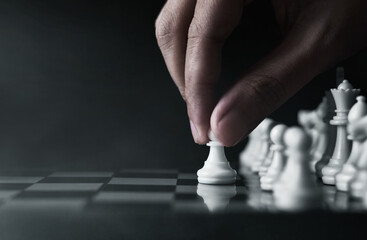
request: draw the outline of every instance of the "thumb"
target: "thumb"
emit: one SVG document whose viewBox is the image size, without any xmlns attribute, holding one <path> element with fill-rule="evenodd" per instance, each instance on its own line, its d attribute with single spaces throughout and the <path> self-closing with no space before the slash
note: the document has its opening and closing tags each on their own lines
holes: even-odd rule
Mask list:
<svg viewBox="0 0 367 240">
<path fill-rule="evenodd" d="M 254 66 L 223 95 L 213 110 L 210 121 L 211 128 L 214 134 L 223 145 L 228 146 L 234 145 L 247 135 L 267 116 L 294 94 L 315 76 L 331 64 L 336 58 L 330 54 L 331 46 L 325 49 L 325 43 L 320 40 L 317 33 L 315 35 L 315 25 L 308 30 L 296 31 L 292 33 L 272 52 L 266 57 Z M 322 28 L 317 31 L 323 32 Z M 311 35 L 309 31 L 313 31 Z"/>
</svg>

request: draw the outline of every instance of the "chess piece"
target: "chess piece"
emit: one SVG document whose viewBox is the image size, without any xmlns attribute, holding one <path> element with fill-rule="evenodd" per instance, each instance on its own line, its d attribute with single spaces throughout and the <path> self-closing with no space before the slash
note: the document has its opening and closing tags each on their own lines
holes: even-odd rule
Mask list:
<svg viewBox="0 0 367 240">
<path fill-rule="evenodd" d="M 300 210 L 306 208 L 318 207 L 321 202 L 321 193 L 319 188 L 317 187 L 316 182 L 311 173 L 309 166 L 310 155 L 309 151 L 311 146 L 311 138 L 305 131 L 298 127 L 291 127 L 284 133 L 284 140 L 286 147 L 286 154 L 288 157 L 286 165 L 283 172 L 273 186 L 275 202 L 278 207 L 282 209 L 289 209 Z"/>
<path fill-rule="evenodd" d="M 273 120 L 266 118 L 259 124 L 259 128 L 261 141 L 261 146 L 259 147 L 259 151 L 255 160 L 252 164 L 251 168 L 252 172 L 258 173 L 261 166 L 263 162 L 266 158 L 268 154 L 270 147 L 270 131 L 271 129 L 274 125 L 275 124 Z"/>
<path fill-rule="evenodd" d="M 224 148 L 220 143 L 215 137 L 211 131 L 209 135 L 210 142 L 206 145 L 210 147 L 209 155 L 203 166 L 197 173 L 198 178 L 198 182 L 204 184 L 231 184 L 236 181 L 237 173 L 234 169 L 232 169 L 225 155 Z"/>
<path fill-rule="evenodd" d="M 201 184 L 199 183 L 197 187 L 197 194 L 201 197 L 203 198 L 204 202 L 208 208 L 210 212 L 215 213 L 224 211 L 227 207 L 231 198 L 232 198 L 237 195 L 236 185 L 211 185 Z"/>
<path fill-rule="evenodd" d="M 329 162 L 322 170 L 322 181 L 326 184 L 335 185 L 335 178 L 336 174 L 340 172 L 343 165 L 347 160 L 349 156 L 350 152 L 350 142 L 347 138 L 346 125 L 347 127 L 347 115 L 350 109 L 354 102 L 354 100 L 361 90 L 352 88 L 354 87 L 345 79 L 338 87 L 337 89 L 331 89 L 332 94 L 336 104 L 337 109 L 335 111 L 336 115 L 329 123 L 337 126 L 337 135 L 336 142 L 334 150 L 332 157 Z"/>
<path fill-rule="evenodd" d="M 240 172 L 242 173 L 246 173 L 250 170 L 252 163 L 256 157 L 261 146 L 261 137 L 259 129 L 259 124 L 248 136 L 248 141 L 244 150 L 240 153 L 239 157 L 240 161 Z"/>
<path fill-rule="evenodd" d="M 350 181 L 349 186 L 349 193 L 351 197 L 356 198 L 362 198 L 367 190 L 367 135 L 366 131 L 367 125 L 367 116 L 364 117 L 354 122 L 350 123 L 350 127 L 355 124 L 363 128 L 356 129 L 353 133 L 353 138 L 359 139 L 362 143 L 361 149 L 362 149 L 360 156 L 356 164 L 356 170 L 355 177 Z"/>
<path fill-rule="evenodd" d="M 261 177 L 260 181 L 261 183 L 261 187 L 263 190 L 272 191 L 273 187 L 273 183 L 277 180 L 279 176 L 282 171 L 285 164 L 286 157 L 284 153 L 284 144 L 283 137 L 284 139 L 284 134 L 287 128 L 286 125 L 282 124 L 278 124 L 271 130 L 270 134 L 270 138 L 273 143 L 270 149 L 274 152 L 273 153 L 271 164 L 268 169 L 265 175 Z"/>
<path fill-rule="evenodd" d="M 320 161 L 323 157 L 326 151 L 328 144 L 329 125 L 327 121 L 325 121 L 327 114 L 328 109 L 327 108 L 327 97 L 324 97 L 322 101 L 319 105 L 316 111 L 317 117 L 317 121 L 314 128 L 317 133 L 317 141 L 315 144 L 315 146 L 311 152 L 311 155 L 312 159 L 310 163 L 311 171 L 314 172 L 316 171 L 315 167 L 318 161 Z"/>
<path fill-rule="evenodd" d="M 266 157 L 263 161 L 259 169 L 259 171 L 258 173 L 260 177 L 265 176 L 267 172 L 269 167 L 270 167 L 274 153 L 274 151 L 272 147 L 273 143 L 270 143 L 270 146 Z"/>
<path fill-rule="evenodd" d="M 336 176 L 336 188 L 340 191 L 348 191 L 349 182 L 354 178 L 356 172 L 356 168 L 355 166 L 359 159 L 361 154 L 363 142 L 360 139 L 356 138 L 349 134 L 348 139 L 352 140 L 352 148 L 351 153 L 347 161 L 343 166 L 342 170 Z M 354 104 L 350 111 L 348 115 L 348 120 L 349 124 L 353 124 L 353 122 L 357 121 L 367 114 L 367 105 L 365 101 L 365 97 L 361 96 L 357 96 L 357 103 Z"/>
<path fill-rule="evenodd" d="M 327 125 L 328 126 L 327 135 L 327 145 L 325 150 L 321 158 L 315 163 L 315 168 L 316 174 L 321 180 L 322 176 L 322 170 L 329 162 L 330 158 L 331 158 L 334 151 L 336 140 L 336 126 L 329 124 L 330 122 L 333 118 L 335 111 L 336 107 L 335 102 L 331 93 L 331 91 L 326 91 L 325 94 L 327 100 L 326 103 L 327 113 L 324 119 L 324 121 Z"/>
</svg>

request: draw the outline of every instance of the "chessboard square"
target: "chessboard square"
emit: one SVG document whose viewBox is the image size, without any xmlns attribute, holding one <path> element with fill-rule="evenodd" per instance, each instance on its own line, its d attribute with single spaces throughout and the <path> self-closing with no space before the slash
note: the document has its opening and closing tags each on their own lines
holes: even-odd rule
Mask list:
<svg viewBox="0 0 367 240">
<path fill-rule="evenodd" d="M 27 191 L 98 191 L 101 187 L 104 184 L 98 183 L 37 183 L 33 185 L 32 185 L 25 190 Z"/>
<path fill-rule="evenodd" d="M 176 179 L 178 175 L 177 171 L 173 170 L 165 169 L 160 170 L 154 169 L 134 169 L 136 170 L 130 169 L 123 169 L 116 173 L 115 173 L 114 177 L 118 177 L 135 178 L 171 178 Z"/>
<path fill-rule="evenodd" d="M 40 181 L 40 183 L 107 183 L 110 179 L 111 178 L 105 177 L 47 177 Z"/>
<path fill-rule="evenodd" d="M 201 197 L 200 197 L 195 193 L 191 194 L 185 193 L 176 193 L 175 196 L 175 202 L 176 200 L 179 201 L 198 201 L 202 202 L 203 201 Z"/>
<path fill-rule="evenodd" d="M 175 190 L 175 186 L 163 185 L 129 185 L 111 184 L 107 184 L 103 186 L 101 190 L 104 191 L 124 192 L 174 192 Z"/>
<path fill-rule="evenodd" d="M 33 184 L 29 183 L 0 183 L 0 190 L 21 190 L 25 189 Z"/>
<path fill-rule="evenodd" d="M 183 185 L 188 185 L 197 186 L 198 184 L 198 183 L 197 179 L 177 179 L 177 184 L 178 186 Z"/>
<path fill-rule="evenodd" d="M 173 193 L 161 192 L 153 192 L 155 193 L 147 192 L 108 192 L 102 191 L 104 192 L 100 192 L 94 197 L 94 201 L 99 202 L 103 202 L 124 203 L 161 203 L 170 202 L 173 198 L 174 194 Z"/>
<path fill-rule="evenodd" d="M 176 193 L 188 194 L 192 194 L 197 192 L 197 185 L 178 185 L 176 188 Z"/>
<path fill-rule="evenodd" d="M 175 169 L 120 169 L 119 172 L 124 173 L 145 173 L 162 174 L 177 174 L 177 170 Z"/>
<path fill-rule="evenodd" d="M 71 211 L 79 210 L 83 210 L 83 209 L 87 203 L 87 199 L 51 199 L 35 198 L 33 199 L 14 199 L 10 201 L 5 202 L 0 208 L 2 211 L 13 210 L 17 211 L 21 210 L 30 211 L 36 211 L 36 212 L 44 210 L 48 212 L 64 210 L 73 210 Z"/>
<path fill-rule="evenodd" d="M 1 170 L 0 172 L 0 176 L 5 177 L 5 176 L 20 177 L 20 176 L 25 177 L 41 177 L 39 176 L 45 177 L 51 174 L 53 172 L 49 170 L 23 170 L 19 169 L 21 170 Z"/>
<path fill-rule="evenodd" d="M 195 179 L 196 180 L 198 176 L 197 175 L 196 173 L 179 173 L 178 178 L 179 179 L 193 179 L 191 180 Z"/>
<path fill-rule="evenodd" d="M 56 172 L 52 173 L 49 177 L 61 177 L 74 178 L 72 177 L 81 178 L 107 178 L 112 177 L 114 173 L 112 172 L 78 172 L 68 171 L 59 171 L 61 172 Z"/>
<path fill-rule="evenodd" d="M 177 179 L 165 178 L 131 178 L 113 177 L 108 184 L 112 184 L 129 185 L 169 185 L 173 186 L 176 185 Z"/>
<path fill-rule="evenodd" d="M 22 191 L 16 190 L 0 190 L 0 200 L 3 200 L 11 198 L 20 193 Z"/>
<path fill-rule="evenodd" d="M 16 176 L 0 176 L 0 183 L 34 183 L 38 182 L 44 178 L 45 177 L 34 177 Z"/>
<path fill-rule="evenodd" d="M 42 199 L 69 199 L 76 198 L 80 199 L 84 198 L 88 198 L 92 197 L 95 193 L 96 192 L 86 191 L 79 191 L 81 192 L 75 191 L 57 191 L 59 192 L 53 191 L 24 191 L 20 193 L 14 198 L 19 199 L 33 199 L 37 198 Z"/>
</svg>

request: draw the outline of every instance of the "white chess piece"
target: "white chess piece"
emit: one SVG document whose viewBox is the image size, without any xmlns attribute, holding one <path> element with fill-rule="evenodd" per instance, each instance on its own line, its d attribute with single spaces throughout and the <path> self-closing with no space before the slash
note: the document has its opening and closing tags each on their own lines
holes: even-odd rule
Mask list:
<svg viewBox="0 0 367 240">
<path fill-rule="evenodd" d="M 273 127 L 275 123 L 272 119 L 266 118 L 259 124 L 260 137 L 261 139 L 261 145 L 257 154 L 257 156 L 253 162 L 251 166 L 252 173 L 253 172 L 258 173 L 263 162 L 266 158 L 269 152 L 270 148 L 270 131 L 272 127 Z"/>
<path fill-rule="evenodd" d="M 328 164 L 330 159 L 332 156 L 335 147 L 336 137 L 336 126 L 330 124 L 330 120 L 332 120 L 334 116 L 335 110 L 336 109 L 335 102 L 331 93 L 331 91 L 327 91 L 325 92 L 326 102 L 326 107 L 327 111 L 326 115 L 324 119 L 325 123 L 327 126 L 327 143 L 326 148 L 322 155 L 321 154 L 321 159 L 315 159 L 316 153 L 313 157 L 313 162 L 317 161 L 314 166 L 315 168 L 316 175 L 320 178 L 322 178 L 322 169 Z"/>
<path fill-rule="evenodd" d="M 198 178 L 198 182 L 204 184 L 231 184 L 236 181 L 237 173 L 234 169 L 232 169 L 225 155 L 224 148 L 220 143 L 215 137 L 211 131 L 209 134 L 209 138 L 211 141 L 206 145 L 210 147 L 209 155 L 203 166 L 197 173 Z"/>
<path fill-rule="evenodd" d="M 349 183 L 355 176 L 356 172 L 356 165 L 361 155 L 362 147 L 363 142 L 359 139 L 354 137 L 349 134 L 348 139 L 352 140 L 352 148 L 351 153 L 347 161 L 343 166 L 341 172 L 336 175 L 336 188 L 340 191 L 348 191 Z M 353 122 L 357 121 L 367 114 L 367 105 L 365 101 L 365 97 L 361 96 L 357 96 L 357 103 L 354 104 L 350 111 L 348 115 L 348 120 L 349 124 L 353 124 Z"/>
<path fill-rule="evenodd" d="M 367 188 L 367 134 L 366 130 L 367 126 L 367 116 L 366 116 L 357 121 L 351 123 L 349 127 L 353 128 L 355 127 L 351 125 L 359 126 L 353 130 L 353 137 L 363 142 L 361 147 L 362 151 L 356 164 L 356 170 L 355 177 L 350 181 L 349 186 L 349 193 L 351 197 L 356 198 L 362 198 L 366 194 Z"/>
<path fill-rule="evenodd" d="M 278 178 L 282 171 L 285 164 L 286 158 L 285 154 L 284 153 L 285 146 L 284 145 L 284 135 L 287 128 L 287 126 L 283 124 L 279 124 L 272 128 L 270 135 L 270 138 L 273 143 L 271 147 L 272 151 L 273 151 L 273 155 L 271 163 L 266 173 L 260 180 L 262 189 L 265 190 L 271 191 L 273 188 L 273 184 Z"/>
<path fill-rule="evenodd" d="M 316 171 L 315 167 L 317 163 L 318 162 L 323 158 L 325 153 L 328 146 L 329 125 L 326 119 L 328 111 L 327 106 L 327 97 L 324 97 L 321 103 L 318 107 L 316 111 L 317 117 L 317 121 L 314 128 L 317 133 L 317 143 L 315 143 L 315 146 L 311 152 L 311 155 L 312 159 L 310 164 L 311 170 L 311 171 L 315 172 Z"/>
<path fill-rule="evenodd" d="M 197 187 L 197 194 L 201 197 L 203 198 L 204 202 L 208 208 L 210 212 L 214 213 L 216 212 L 220 212 L 224 210 L 225 210 L 229 203 L 230 199 L 234 197 L 237 194 L 236 185 L 221 185 L 219 186 L 215 185 L 211 185 L 201 184 L 199 183 Z"/>
<path fill-rule="evenodd" d="M 240 168 L 240 172 L 243 173 L 249 172 L 251 167 L 252 163 L 256 157 L 261 146 L 261 137 L 259 129 L 259 124 L 248 136 L 248 141 L 244 149 L 240 154 L 239 156 Z"/>
<path fill-rule="evenodd" d="M 326 184 L 331 185 L 335 185 L 335 178 L 336 174 L 340 172 L 344 164 L 347 160 L 349 156 L 350 152 L 350 142 L 347 138 L 347 133 L 346 129 L 347 123 L 347 115 L 354 102 L 354 101 L 360 90 L 358 89 L 353 89 L 353 86 L 345 79 L 338 87 L 338 89 L 331 89 L 336 105 L 337 109 L 335 110 L 336 114 L 330 124 L 337 126 L 337 137 L 333 155 L 329 162 L 322 170 L 322 181 Z"/>
<path fill-rule="evenodd" d="M 308 207 L 320 206 L 321 194 L 320 189 L 317 187 L 315 179 L 312 175 L 311 171 L 309 167 L 310 155 L 309 150 L 311 146 L 311 139 L 305 131 L 298 127 L 291 127 L 285 132 L 284 139 L 286 147 L 286 153 L 288 157 L 286 165 L 278 181 L 275 182 L 273 187 L 275 202 L 281 208 L 285 208 L 294 209 Z"/>
</svg>

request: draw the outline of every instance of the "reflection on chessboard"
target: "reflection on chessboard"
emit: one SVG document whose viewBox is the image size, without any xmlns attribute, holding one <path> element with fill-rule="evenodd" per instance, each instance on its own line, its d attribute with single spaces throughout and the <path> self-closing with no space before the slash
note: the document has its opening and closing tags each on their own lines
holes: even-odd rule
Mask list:
<svg viewBox="0 0 367 240">
<path fill-rule="evenodd" d="M 128 211 L 145 212 L 147 209 L 179 213 L 192 212 L 210 213 L 225 212 L 264 212 L 275 213 L 281 210 L 277 205 L 271 193 L 261 190 L 259 177 L 255 174 L 244 175 L 237 179 L 234 185 L 210 185 L 198 184 L 196 172 L 181 172 L 174 170 L 125 169 L 117 172 L 71 172 L 33 171 L 0 171 L 0 212 L 7 211 L 35 211 L 39 212 L 90 211 L 105 211 L 110 210 L 115 212 Z M 320 209 L 331 211 L 359 211 L 367 209 L 363 202 L 354 202 L 341 193 L 336 191 L 335 187 L 325 186 L 323 192 L 322 205 Z M 298 205 L 295 210 L 300 210 Z"/>
</svg>

